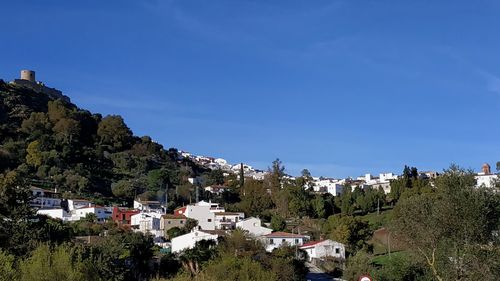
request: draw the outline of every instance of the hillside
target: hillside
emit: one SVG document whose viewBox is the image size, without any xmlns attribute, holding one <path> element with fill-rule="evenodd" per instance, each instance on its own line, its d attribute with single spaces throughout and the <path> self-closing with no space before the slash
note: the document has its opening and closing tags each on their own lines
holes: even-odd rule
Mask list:
<svg viewBox="0 0 500 281">
<path fill-rule="evenodd" d="M 81 109 L 67 100 L 55 99 L 45 94 L 0 80 L 0 172 L 14 170 L 30 181 L 32 185 L 59 190 L 66 197 L 84 197 L 110 201 L 129 201 L 138 194 L 148 199 L 163 198 L 166 185 L 175 200 L 188 200 L 188 198 L 176 198 L 174 189 L 187 185 L 187 178 L 199 176 L 208 170 L 180 155 L 175 148 L 166 149 L 161 145 L 152 141 L 148 136 L 139 137 L 134 135 L 120 116 L 114 115 L 104 116 Z M 187 189 L 188 194 L 193 190 Z"/>
</svg>

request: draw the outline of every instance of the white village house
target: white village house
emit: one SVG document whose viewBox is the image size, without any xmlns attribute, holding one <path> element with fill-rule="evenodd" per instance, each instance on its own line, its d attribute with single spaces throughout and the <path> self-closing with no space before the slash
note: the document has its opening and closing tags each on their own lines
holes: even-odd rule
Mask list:
<svg viewBox="0 0 500 281">
<path fill-rule="evenodd" d="M 264 244 L 266 251 L 271 252 L 275 249 L 282 246 L 300 246 L 309 241 L 310 237 L 305 235 L 297 234 L 282 232 L 275 232 L 260 237 Z"/>
<path fill-rule="evenodd" d="M 31 206 L 36 208 L 39 209 L 48 209 L 59 208 L 61 205 L 61 198 L 60 194 L 56 190 L 52 191 L 36 187 L 32 187 L 31 189 L 33 197 L 34 197 L 30 204 Z"/>
<path fill-rule="evenodd" d="M 258 237 L 266 235 L 272 233 L 272 229 L 268 228 L 262 226 L 261 221 L 259 218 L 251 217 L 248 218 L 240 221 L 236 223 L 236 228 L 239 228 L 245 231 L 249 234 L 254 237 Z"/>
<path fill-rule="evenodd" d="M 304 250 L 308 255 L 308 260 L 310 261 L 314 259 L 322 259 L 326 257 L 332 257 L 340 259 L 345 259 L 345 248 L 344 244 L 328 239 L 329 240 L 315 241 L 311 241 L 300 246 L 300 249 Z"/>
<path fill-rule="evenodd" d="M 189 218 L 194 219 L 198 221 L 198 225 L 204 230 L 216 230 L 216 225 L 215 218 L 217 213 L 225 212 L 224 208 L 219 206 L 219 204 L 205 201 L 201 201 L 193 205 L 188 205 L 174 210 L 174 215 L 183 215 Z"/>
<path fill-rule="evenodd" d="M 45 215 L 52 218 L 56 219 L 60 219 L 63 221 L 70 221 L 73 219 L 72 218 L 71 214 L 65 211 L 64 209 L 60 208 L 55 208 L 53 209 L 41 209 L 37 210 L 37 214 L 41 215 Z"/>
<path fill-rule="evenodd" d="M 220 236 L 217 232 L 213 231 L 201 230 L 197 229 L 193 229 L 192 231 L 186 234 L 176 237 L 171 240 L 171 247 L 172 253 L 177 253 L 182 251 L 188 249 L 194 248 L 196 242 L 203 240 L 212 240 L 217 241 L 218 237 Z"/>
<path fill-rule="evenodd" d="M 161 228 L 161 220 L 162 214 L 155 212 L 142 212 L 131 216 L 131 224 L 132 228 L 145 234 L 151 234 L 155 237 L 164 237 L 164 232 Z"/>
<path fill-rule="evenodd" d="M 232 230 L 236 228 L 237 223 L 245 218 L 244 213 L 240 212 L 216 212 L 215 215 L 215 227 L 216 229 L 225 230 Z"/>
<path fill-rule="evenodd" d="M 70 213 L 71 213 L 72 220 L 79 220 L 84 218 L 89 214 L 94 214 L 96 217 L 98 222 L 103 222 L 112 217 L 112 212 L 111 208 L 99 206 L 91 206 L 89 207 L 84 207 L 72 210 Z"/>
</svg>

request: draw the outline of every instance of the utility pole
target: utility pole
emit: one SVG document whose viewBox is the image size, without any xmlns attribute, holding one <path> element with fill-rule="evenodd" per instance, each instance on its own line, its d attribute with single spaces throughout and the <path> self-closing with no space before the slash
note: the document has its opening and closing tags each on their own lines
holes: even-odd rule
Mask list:
<svg viewBox="0 0 500 281">
<path fill-rule="evenodd" d="M 380 213 L 380 198 L 377 198 L 377 215 L 381 214 Z"/>
</svg>

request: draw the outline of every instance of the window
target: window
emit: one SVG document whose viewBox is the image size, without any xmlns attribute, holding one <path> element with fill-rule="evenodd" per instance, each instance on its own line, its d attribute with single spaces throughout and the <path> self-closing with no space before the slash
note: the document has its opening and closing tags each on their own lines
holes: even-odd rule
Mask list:
<svg viewBox="0 0 500 281">
<path fill-rule="evenodd" d="M 212 219 L 207 219 L 208 222 L 212 222 Z"/>
<path fill-rule="evenodd" d="M 282 239 L 282 243 L 285 243 L 286 241 L 286 239 Z"/>
<path fill-rule="evenodd" d="M 336 254 L 340 254 L 340 249 L 339 248 L 335 248 L 335 252 Z"/>
<path fill-rule="evenodd" d="M 272 239 L 270 239 L 270 243 L 271 245 L 274 244 L 274 240 Z"/>
<path fill-rule="evenodd" d="M 166 222 L 169 224 L 171 224 L 171 221 L 169 220 Z"/>
<path fill-rule="evenodd" d="M 126 215 L 124 214 L 122 214 L 122 220 L 125 221 L 126 219 Z"/>
<path fill-rule="evenodd" d="M 182 220 L 180 220 L 180 224 L 183 224 L 185 222 Z"/>
<path fill-rule="evenodd" d="M 299 243 L 299 239 L 295 239 L 295 244 L 298 244 Z"/>
</svg>

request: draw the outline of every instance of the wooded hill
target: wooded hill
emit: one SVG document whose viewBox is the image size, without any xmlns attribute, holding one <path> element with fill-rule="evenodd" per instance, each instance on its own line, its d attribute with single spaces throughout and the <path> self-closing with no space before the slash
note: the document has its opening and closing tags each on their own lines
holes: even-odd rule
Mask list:
<svg viewBox="0 0 500 281">
<path fill-rule="evenodd" d="M 105 200 L 118 201 L 130 201 L 136 196 L 140 195 L 147 199 L 163 198 L 165 187 L 169 188 L 173 199 L 177 193 L 172 190 L 187 185 L 187 178 L 201 175 L 208 171 L 189 160 L 181 157 L 175 148 L 166 149 L 147 136 L 139 137 L 134 135 L 121 116 L 115 115 L 104 116 L 79 108 L 74 104 L 59 99 L 55 100 L 44 94 L 0 80 L 0 173 L 14 170 L 37 186 L 52 189 L 56 188 L 66 197 L 83 197 L 92 198 L 98 203 Z M 185 198 L 174 198 L 178 200 L 188 200 L 189 194 L 192 190 L 187 187 Z"/>
</svg>

